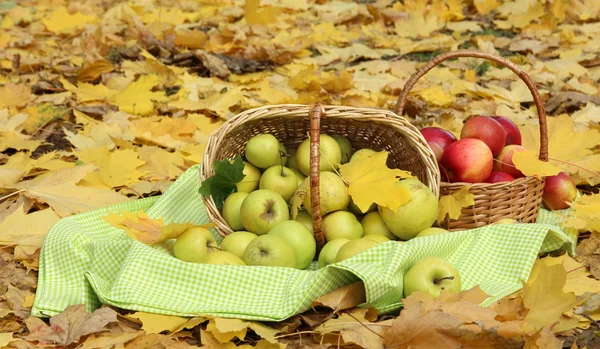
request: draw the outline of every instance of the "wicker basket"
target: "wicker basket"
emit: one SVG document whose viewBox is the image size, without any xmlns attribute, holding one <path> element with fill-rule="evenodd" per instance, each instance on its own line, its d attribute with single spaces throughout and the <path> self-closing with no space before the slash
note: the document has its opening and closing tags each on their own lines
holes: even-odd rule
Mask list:
<svg viewBox="0 0 600 349">
<path fill-rule="evenodd" d="M 458 190 L 465 185 L 471 185 L 470 193 L 474 195 L 475 205 L 462 209 L 461 216 L 456 220 L 446 220 L 440 223 L 441 227 L 450 230 L 459 230 L 475 228 L 490 224 L 504 218 L 511 218 L 524 223 L 535 222 L 540 207 L 544 185 L 544 180 L 537 179 L 532 177 L 524 177 L 512 181 L 491 184 L 485 183 L 452 183 L 442 182 L 440 186 L 440 195 L 448 195 Z M 423 66 L 408 79 L 400 95 L 395 110 L 398 115 L 402 115 L 408 94 L 419 79 L 430 70 L 442 62 L 446 60 L 458 57 L 467 57 L 484 58 L 508 67 L 525 82 L 533 96 L 538 113 L 540 128 L 540 147 L 539 160 L 548 161 L 548 147 L 546 115 L 540 95 L 530 77 L 514 64 L 505 58 L 478 51 L 468 50 L 458 50 L 439 55 Z"/>
<path fill-rule="evenodd" d="M 311 191 L 313 226 L 318 249 L 325 243 L 321 226 L 322 220 L 319 202 L 319 161 L 318 142 L 320 133 L 340 134 L 348 138 L 355 149 L 368 148 L 380 151 L 385 150 L 389 152 L 387 164 L 390 168 L 398 168 L 410 171 L 439 196 L 440 173 L 434 154 L 419 131 L 405 119 L 390 111 L 365 108 L 356 108 L 340 106 L 324 106 L 317 104 L 313 106 L 301 105 L 273 105 L 245 111 L 226 122 L 209 137 L 200 172 L 200 182 L 213 175 L 213 162 L 243 154 L 246 143 L 252 136 L 263 133 L 271 133 L 290 150 L 297 148 L 310 131 L 311 143 Z M 202 196 L 209 216 L 214 222 L 217 232 L 223 237 L 233 231 L 226 223 L 211 196 Z"/>
</svg>

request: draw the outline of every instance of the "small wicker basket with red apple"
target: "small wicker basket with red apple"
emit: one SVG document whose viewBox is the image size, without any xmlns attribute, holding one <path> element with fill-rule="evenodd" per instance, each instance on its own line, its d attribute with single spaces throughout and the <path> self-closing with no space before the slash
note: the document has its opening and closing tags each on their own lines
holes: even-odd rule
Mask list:
<svg viewBox="0 0 600 349">
<path fill-rule="evenodd" d="M 508 218 L 524 223 L 530 223 L 535 222 L 541 205 L 544 186 L 544 180 L 532 177 L 521 177 L 513 180 L 494 183 L 471 182 L 461 182 L 460 179 L 451 180 L 452 175 L 447 175 L 442 165 L 442 181 L 440 185 L 440 196 L 449 195 L 457 191 L 466 185 L 470 186 L 469 193 L 474 194 L 474 205 L 462 209 L 460 217 L 455 220 L 447 218 L 438 225 L 449 230 L 459 230 L 477 228 Z M 408 94 L 420 78 L 443 61 L 459 57 L 466 57 L 483 58 L 498 63 L 507 67 L 523 80 L 531 93 L 537 108 L 540 128 L 540 145 L 539 160 L 548 162 L 548 143 L 546 119 L 546 115 L 540 95 L 530 77 L 512 62 L 502 57 L 483 52 L 471 50 L 460 50 L 438 55 L 415 72 L 406 83 L 399 97 L 396 107 L 396 113 L 402 116 L 406 103 Z M 446 158 L 448 153 L 443 150 L 442 164 L 454 161 Z M 475 142 L 483 143 L 477 139 Z M 470 139 L 465 137 L 464 141 Z"/>
</svg>

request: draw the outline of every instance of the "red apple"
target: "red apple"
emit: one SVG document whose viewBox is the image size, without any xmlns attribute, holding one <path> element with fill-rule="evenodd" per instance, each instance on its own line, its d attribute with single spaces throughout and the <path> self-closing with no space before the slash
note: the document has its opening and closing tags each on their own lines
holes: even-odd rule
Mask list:
<svg viewBox="0 0 600 349">
<path fill-rule="evenodd" d="M 525 148 L 519 145 L 506 145 L 496 157 L 494 163 L 494 171 L 501 172 L 509 173 L 512 177 L 517 178 L 524 177 L 523 173 L 514 166 L 512 159 L 514 152 L 516 151 L 518 152 L 527 150 Z"/>
<path fill-rule="evenodd" d="M 441 164 L 446 170 L 448 177 L 452 181 L 476 183 L 485 181 L 489 176 L 492 171 L 493 163 L 493 156 L 488 146 L 481 140 L 474 138 L 465 138 L 457 141 L 449 145 L 444 152 Z"/>
<path fill-rule="evenodd" d="M 502 116 L 492 116 L 492 118 L 502 125 L 506 133 L 506 140 L 505 145 L 512 145 L 510 144 L 522 145 L 522 137 L 519 129 L 517 125 L 510 119 L 506 117 Z"/>
<path fill-rule="evenodd" d="M 465 123 L 461 131 L 461 139 L 472 138 L 476 138 L 482 140 L 489 147 L 494 157 L 501 151 L 505 144 L 506 140 L 506 133 L 502 125 L 495 120 L 488 116 L 481 116 L 477 115 L 469 118 Z"/>
<path fill-rule="evenodd" d="M 515 179 L 514 178 L 514 177 L 507 173 L 503 172 L 496 172 L 494 170 L 486 180 L 487 184 L 488 183 L 509 182 Z"/>
<path fill-rule="evenodd" d="M 457 140 L 455 136 L 450 132 L 442 128 L 438 127 L 427 127 L 420 130 L 420 131 L 434 152 L 435 155 L 438 162 L 441 161 L 442 154 L 446 147 Z"/>
<path fill-rule="evenodd" d="M 564 172 L 560 172 L 558 175 L 546 177 L 546 180 L 542 198 L 543 205 L 550 210 L 557 210 L 569 208 L 567 202 L 571 202 L 577 197 L 577 190 L 575 182 Z"/>
</svg>

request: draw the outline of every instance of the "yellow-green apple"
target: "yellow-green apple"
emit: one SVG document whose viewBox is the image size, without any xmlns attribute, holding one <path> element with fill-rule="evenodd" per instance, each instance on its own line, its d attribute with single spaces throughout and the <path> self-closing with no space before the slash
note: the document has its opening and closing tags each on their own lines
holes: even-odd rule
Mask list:
<svg viewBox="0 0 600 349">
<path fill-rule="evenodd" d="M 241 258 L 234 254 L 230 252 L 226 251 L 221 251 L 217 250 L 208 254 L 204 260 L 205 265 L 206 264 L 232 265 L 247 265 Z"/>
<path fill-rule="evenodd" d="M 371 204 L 371 205 L 367 210 L 366 212 L 362 212 L 358 207 L 353 201 L 351 197 L 350 196 L 350 200 L 347 209 L 348 207 L 348 210 L 358 216 L 361 215 L 363 215 L 369 212 L 375 211 L 377 208 L 377 204 L 375 203 Z"/>
<path fill-rule="evenodd" d="M 247 265 L 274 266 L 296 268 L 296 255 L 293 247 L 283 239 L 281 237 L 273 235 L 261 235 L 251 241 L 246 248 L 243 255 L 243 260 Z"/>
<path fill-rule="evenodd" d="M 461 279 L 460 274 L 453 264 L 442 258 L 428 256 L 420 259 L 414 264 L 410 268 L 406 273 L 403 280 L 404 296 L 407 297 L 414 292 L 428 292 L 433 298 L 437 298 L 442 291 L 453 293 L 459 293 L 461 289 Z"/>
<path fill-rule="evenodd" d="M 372 234 L 370 235 L 364 235 L 363 238 L 372 240 L 378 243 L 382 243 L 386 242 L 391 241 L 389 238 L 383 235 L 376 235 Z"/>
<path fill-rule="evenodd" d="M 338 238 L 347 238 L 351 240 L 361 238 L 363 235 L 363 228 L 355 215 L 347 211 L 337 211 L 329 214 L 324 217 L 322 223 L 322 228 L 325 239 L 328 241 Z"/>
<path fill-rule="evenodd" d="M 243 171 L 244 177 L 240 182 L 236 183 L 237 191 L 240 192 L 244 192 L 249 193 L 253 191 L 258 187 L 261 174 L 260 170 L 248 162 L 244 160 L 244 167 Z"/>
<path fill-rule="evenodd" d="M 207 229 L 200 227 L 194 227 L 185 231 L 178 237 L 173 245 L 173 253 L 176 258 L 184 261 L 198 263 L 202 263 L 208 254 L 214 250 L 219 249 L 214 235 Z"/>
<path fill-rule="evenodd" d="M 564 172 L 560 172 L 558 175 L 552 176 L 547 176 L 546 179 L 542 199 L 543 204 L 547 209 L 556 210 L 565 209 L 569 207 L 568 202 L 572 202 L 577 196 L 577 190 L 575 182 Z"/>
<path fill-rule="evenodd" d="M 273 226 L 282 221 L 289 220 L 290 218 L 288 206 L 285 200 L 277 192 L 267 189 L 259 189 L 249 194 L 244 200 L 241 207 L 240 212 L 241 219 L 245 230 L 260 235 L 266 234 Z"/>
<path fill-rule="evenodd" d="M 517 178 L 524 177 L 523 173 L 515 167 L 512 159 L 514 152 L 519 152 L 527 150 L 523 147 L 518 145 L 506 145 L 496 157 L 494 163 L 494 171 L 504 172 L 510 174 L 513 178 Z"/>
<path fill-rule="evenodd" d="M 336 257 L 339 250 L 344 244 L 350 241 L 350 239 L 344 238 L 338 238 L 329 241 L 325 244 L 319 253 L 318 260 L 318 267 L 321 268 L 327 265 L 332 264 L 336 262 Z"/>
<path fill-rule="evenodd" d="M 354 153 L 350 159 L 349 163 L 356 161 L 357 161 L 364 157 L 373 156 L 376 152 L 377 151 L 367 148 L 362 148 L 364 149 L 360 149 L 355 152 Z"/>
<path fill-rule="evenodd" d="M 341 160 L 341 150 L 335 139 L 329 135 L 321 134 L 319 145 L 320 154 L 319 171 L 333 171 L 339 167 Z M 310 172 L 310 138 L 306 138 L 299 146 L 296 152 L 296 161 L 298 168 L 304 175 L 309 176 Z"/>
<path fill-rule="evenodd" d="M 438 204 L 438 200 L 432 190 L 415 178 L 410 178 L 399 181 L 395 184 L 407 189 L 411 196 L 411 200 L 401 206 L 395 211 L 383 206 L 379 206 L 379 212 L 384 222 L 393 234 L 403 240 L 408 240 L 414 237 L 421 231 L 426 228 L 431 227 L 437 216 Z"/>
<path fill-rule="evenodd" d="M 260 179 L 259 186 L 260 189 L 269 189 L 274 191 L 281 195 L 281 196 L 286 202 L 293 196 L 298 187 L 298 178 L 294 172 L 285 166 L 277 165 L 270 167 L 264 171 Z"/>
<path fill-rule="evenodd" d="M 297 179 L 297 183 L 298 187 L 300 186 L 306 177 L 296 168 L 291 168 L 291 171 L 295 174 Z"/>
<path fill-rule="evenodd" d="M 493 157 L 489 147 L 482 141 L 476 138 L 466 138 L 457 141 L 449 145 L 444 152 L 441 163 L 451 180 L 462 182 L 477 183 L 483 182 L 488 178 L 492 171 L 493 165 Z"/>
<path fill-rule="evenodd" d="M 225 200 L 223 206 L 223 217 L 226 222 L 232 230 L 240 230 L 244 229 L 244 227 L 241 218 L 240 211 L 242 203 L 249 193 L 243 192 L 237 192 L 229 195 Z"/>
<path fill-rule="evenodd" d="M 375 235 L 384 236 L 390 239 L 396 239 L 396 237 L 385 224 L 379 212 L 377 211 L 367 213 L 361 221 L 361 225 L 363 226 L 364 236 Z"/>
<path fill-rule="evenodd" d="M 488 116 L 484 116 L 476 115 L 468 119 L 463 126 L 461 132 L 461 139 L 472 138 L 480 139 L 482 141 L 488 146 L 494 156 L 498 155 L 505 145 L 506 139 L 506 132 L 503 127 L 499 122 Z"/>
<path fill-rule="evenodd" d="M 226 251 L 232 253 L 240 258 L 242 258 L 244 251 L 249 243 L 258 236 L 256 234 L 245 231 L 236 231 L 226 236 L 225 236 L 221 242 L 220 247 L 222 251 Z"/>
<path fill-rule="evenodd" d="M 512 145 L 510 144 L 522 145 L 522 136 L 518 127 L 510 118 L 502 116 L 492 116 L 492 118 L 502 125 L 506 133 L 506 140 L 505 145 Z"/>
<path fill-rule="evenodd" d="M 336 263 L 346 259 L 358 254 L 369 249 L 378 245 L 380 243 L 373 240 L 365 238 L 361 238 L 357 239 L 351 240 L 346 243 L 340 247 L 336 256 Z"/>
<path fill-rule="evenodd" d="M 350 200 L 348 188 L 341 177 L 332 172 L 325 171 L 319 173 L 319 191 L 321 215 L 325 215 L 330 212 L 346 209 Z M 312 212 L 310 189 L 303 200 L 303 206 L 308 212 Z M 308 181 L 310 181 L 310 176 L 305 179 L 307 183 L 306 187 L 309 188 Z"/>
<path fill-rule="evenodd" d="M 280 237 L 286 241 L 287 243 L 291 245 L 295 252 L 296 258 L 296 268 L 300 269 L 304 269 L 309 266 L 316 254 L 316 244 L 314 236 L 303 224 L 293 220 L 287 220 L 279 223 L 269 230 L 268 235 L 272 235 Z"/>
<path fill-rule="evenodd" d="M 302 224 L 312 233 L 314 233 L 313 221 L 312 216 L 306 211 L 302 210 L 300 211 L 299 211 L 295 219 L 296 221 L 301 223 Z"/>
<path fill-rule="evenodd" d="M 438 127 L 427 127 L 420 130 L 421 133 L 432 149 L 435 155 L 438 162 L 441 160 L 443 153 L 447 146 L 456 141 L 458 139 L 452 133 L 442 128 Z"/>
<path fill-rule="evenodd" d="M 297 171 L 296 155 L 296 151 L 292 151 L 294 152 L 289 152 L 287 158 L 287 162 L 286 166 L 291 169 L 296 169 Z"/>
<path fill-rule="evenodd" d="M 441 228 L 434 227 L 430 227 L 428 228 L 427 228 L 418 233 L 415 237 L 420 237 L 436 235 L 449 233 L 449 231 L 445 229 Z"/>
<path fill-rule="evenodd" d="M 341 164 L 348 163 L 350 160 L 353 154 L 354 153 L 353 148 L 350 142 L 347 138 L 343 136 L 338 134 L 335 134 L 331 136 L 335 139 L 339 146 L 341 151 Z"/>
<path fill-rule="evenodd" d="M 285 165 L 287 161 L 287 156 L 285 156 L 285 147 L 278 141 L 276 137 L 271 134 L 260 134 L 250 138 L 245 147 L 245 156 L 248 161 L 255 166 L 262 169 L 265 169 L 275 165 Z M 284 154 L 282 156 L 282 150 Z"/>
<path fill-rule="evenodd" d="M 504 218 L 492 223 L 495 224 L 517 224 L 520 222 L 516 220 L 511 218 Z"/>
<path fill-rule="evenodd" d="M 509 174 L 505 172 L 501 172 L 493 171 L 490 175 L 486 180 L 487 184 L 488 183 L 509 182 L 514 180 L 514 177 Z"/>
</svg>

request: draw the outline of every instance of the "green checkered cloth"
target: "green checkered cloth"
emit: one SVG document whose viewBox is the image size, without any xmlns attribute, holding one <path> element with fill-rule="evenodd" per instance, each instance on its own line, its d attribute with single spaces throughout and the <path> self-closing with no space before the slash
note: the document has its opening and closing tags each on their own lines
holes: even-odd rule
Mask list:
<svg viewBox="0 0 600 349">
<path fill-rule="evenodd" d="M 209 221 L 198 191 L 198 166 L 194 166 L 182 174 L 164 195 L 115 205 L 61 219 L 50 231 L 41 248 L 37 294 L 32 311 L 35 316 L 53 316 L 69 305 L 84 303 L 90 312 L 105 303 L 126 309 L 172 315 L 193 316 L 201 314 L 255 320 L 279 321 L 308 310 L 313 300 L 351 282 L 363 280 L 366 288 L 367 303 L 385 313 L 401 308 L 403 275 L 414 262 L 424 256 L 440 256 L 455 264 L 462 276 L 464 290 L 478 285 L 491 296 L 484 304 L 488 304 L 521 289 L 520 280 L 526 280 L 538 253 L 563 249 L 573 254 L 577 234 L 566 234 L 556 224 L 560 219 L 555 213 L 542 210 L 538 224 L 520 224 L 494 225 L 476 229 L 414 239 L 404 243 L 386 242 L 342 262 L 317 270 L 314 262 L 308 270 L 277 267 L 210 265 L 183 262 L 169 254 L 167 250 L 146 245 L 130 238 L 121 230 L 105 222 L 102 217 L 111 213 L 144 211 L 152 218 L 164 218 L 166 222 L 188 222 L 203 224 Z"/>
</svg>

